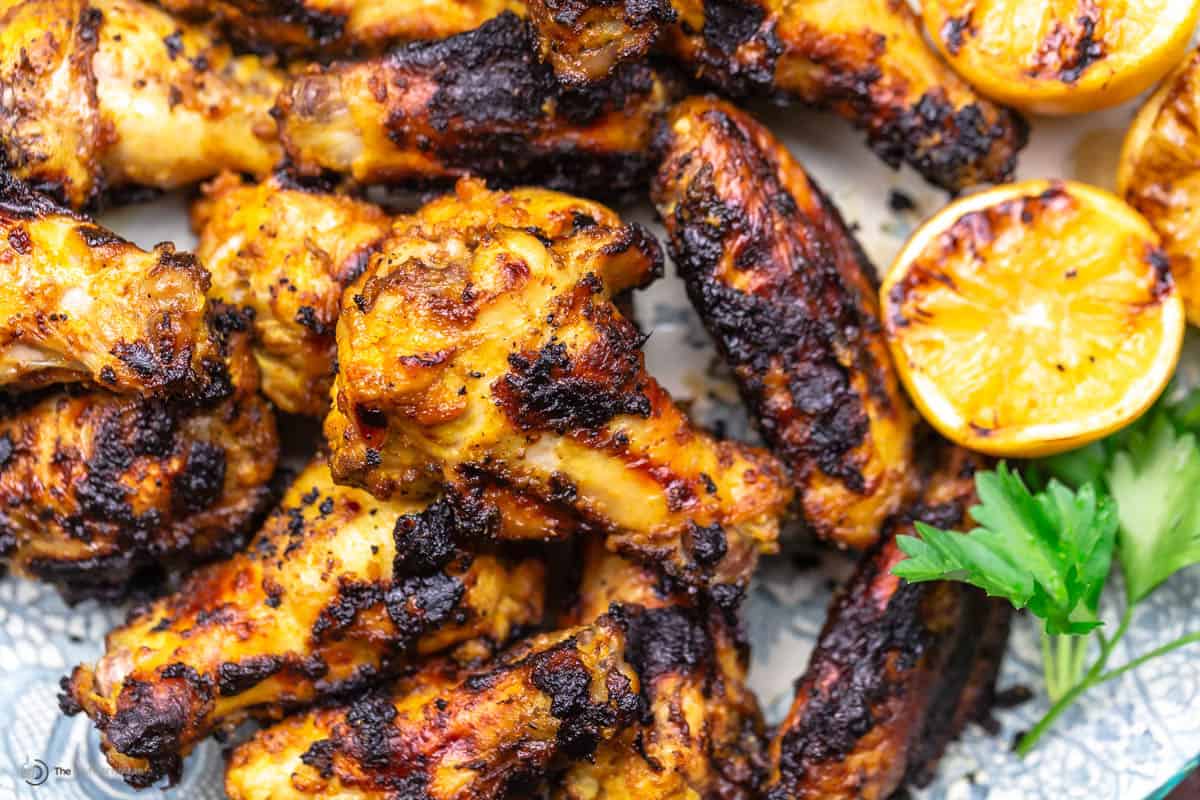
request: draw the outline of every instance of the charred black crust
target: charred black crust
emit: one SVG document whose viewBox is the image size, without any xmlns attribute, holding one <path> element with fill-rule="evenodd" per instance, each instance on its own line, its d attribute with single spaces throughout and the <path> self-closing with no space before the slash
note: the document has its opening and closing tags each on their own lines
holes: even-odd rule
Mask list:
<svg viewBox="0 0 1200 800">
<path fill-rule="evenodd" d="M 711 662 L 714 644 L 700 611 L 684 606 L 669 606 L 662 608 L 637 611 L 630 614 L 629 631 L 627 637 L 626 658 L 634 668 L 643 684 L 643 691 L 648 692 L 655 679 L 667 674 L 692 671 Z"/>
<path fill-rule="evenodd" d="M 657 71 L 642 63 L 624 64 L 604 82 L 571 88 L 560 83 L 549 66 L 538 61 L 533 26 L 507 11 L 474 30 L 439 41 L 413 43 L 396 48 L 386 58 L 387 69 L 397 76 L 416 75 L 436 88 L 426 106 L 427 122 L 436 134 L 432 137 L 411 130 L 407 116 L 396 112 L 388 121 L 389 136 L 398 147 L 415 148 L 434 155 L 452 170 L 486 176 L 501 188 L 518 183 L 613 197 L 644 186 L 654 163 L 648 152 L 591 152 L 567 141 L 540 144 L 532 141 L 535 132 L 563 124 L 586 126 L 606 114 L 619 111 L 649 95 L 659 79 Z"/>
<path fill-rule="evenodd" d="M 587 0 L 546 0 L 543 4 L 556 24 L 567 26 L 573 26 L 581 20 L 586 12 L 595 7 L 620 7 L 622 12 L 621 20 L 627 25 L 637 27 L 652 23 L 664 25 L 673 23 L 678 16 L 672 4 L 666 0 L 595 0 L 591 2 Z"/>
<path fill-rule="evenodd" d="M 869 131 L 867 144 L 889 166 L 896 168 L 907 162 L 930 183 L 951 192 L 980 179 L 1002 182 L 1011 178 L 1015 170 L 1018 151 L 1028 142 L 1028 124 L 1021 116 L 1007 109 L 997 108 L 994 121 L 989 122 L 985 107 L 978 102 L 955 108 L 947 99 L 941 87 L 926 92 L 914 106 L 905 109 Z M 999 144 L 1006 142 L 1007 159 L 989 167 L 986 174 L 979 173 Z"/>
<path fill-rule="evenodd" d="M 550 713 L 560 721 L 556 737 L 561 752 L 571 758 L 587 758 L 593 754 L 605 729 L 631 722 L 640 711 L 641 703 L 628 678 L 618 672 L 608 673 L 606 682 L 607 702 L 594 704 L 591 699 L 592 674 L 584 665 L 575 649 L 576 642 L 569 638 L 554 647 L 529 657 L 530 679 L 533 686 L 551 698 Z"/>
<path fill-rule="evenodd" d="M 312 628 L 312 638 L 319 643 L 334 638 L 353 625 L 361 612 L 374 607 L 384 607 L 396 630 L 394 650 L 404 652 L 414 646 L 419 637 L 462 614 L 461 604 L 466 588 L 459 578 L 440 572 L 404 577 L 387 584 L 350 581 L 340 581 L 337 597 L 322 610 Z"/>
<path fill-rule="evenodd" d="M 26 220 L 35 220 L 50 216 L 62 215 L 78 219 L 82 218 L 44 193 L 36 191 L 24 182 L 15 177 L 6 170 L 0 168 L 0 211 L 14 218 Z"/>
<path fill-rule="evenodd" d="M 396 554 L 393 565 L 393 575 L 430 575 L 442 569 L 453 560 L 466 555 L 460 546 L 475 546 L 496 538 L 500 523 L 499 509 L 483 500 L 475 482 L 468 480 L 467 487 L 446 487 L 443 495 L 417 514 L 403 515 L 398 518 L 393 533 Z"/>
<path fill-rule="evenodd" d="M 660 173 L 658 191 L 672 194 L 678 199 L 672 219 L 667 220 L 671 253 L 692 302 L 738 380 L 740 390 L 767 442 L 800 476 L 810 463 L 855 491 L 863 491 L 865 483 L 852 452 L 863 443 L 869 427 L 863 399 L 851 384 L 852 374 L 839 360 L 840 352 L 856 353 L 855 370 L 874 377 L 883 369 L 861 343 L 880 329 L 877 320 L 839 270 L 839 258 L 857 263 L 867 279 L 875 272 L 833 207 L 820 195 L 824 220 L 807 218 L 781 180 L 778 167 L 724 111 L 707 111 L 704 119 L 727 140 L 729 156 L 752 168 L 759 197 L 752 202 L 726 201 L 717 185 L 714 164 L 704 164 L 694 171 L 686 185 L 675 185 L 684 175 Z M 779 275 L 753 294 L 734 287 L 717 277 L 723 261 L 731 252 L 739 269 Z M 781 409 L 771 397 L 766 378 L 776 369 L 786 378 L 790 409 Z M 809 234 L 780 240 L 781 233 L 791 228 L 806 229 Z M 685 161 L 693 156 L 677 151 L 670 158 Z"/>
<path fill-rule="evenodd" d="M 217 687 L 220 695 L 224 697 L 234 696 L 243 693 L 267 678 L 281 671 L 286 661 L 278 655 L 261 655 L 247 658 L 239 662 L 226 662 L 219 665 L 217 673 Z"/>
</svg>

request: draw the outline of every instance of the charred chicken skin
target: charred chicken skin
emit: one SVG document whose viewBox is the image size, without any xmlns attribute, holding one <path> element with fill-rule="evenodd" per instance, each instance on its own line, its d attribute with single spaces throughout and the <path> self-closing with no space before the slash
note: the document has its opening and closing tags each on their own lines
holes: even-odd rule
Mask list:
<svg viewBox="0 0 1200 800">
<path fill-rule="evenodd" d="M 107 760 L 134 786 L 148 786 L 164 776 L 177 779 L 183 755 L 213 730 L 231 727 L 249 715 L 270 717 L 319 699 L 359 691 L 421 657 L 478 637 L 500 644 L 517 628 L 542 621 L 543 567 L 538 560 L 512 561 L 490 554 L 471 554 L 455 545 L 457 518 L 442 503 L 382 502 L 359 490 L 334 485 L 323 462 L 315 462 L 298 477 L 247 550 L 230 560 L 200 570 L 176 593 L 137 610 L 127 623 L 108 634 L 105 653 L 95 665 L 81 665 L 64 683 L 63 710 L 86 712 L 99 727 Z"/>
<path fill-rule="evenodd" d="M 597 539 L 587 543 L 578 608 L 571 612 L 576 619 L 593 619 L 613 603 L 634 604 L 642 610 L 630 610 L 630 632 L 626 655 L 639 676 L 645 707 L 640 722 L 599 747 L 592 759 L 571 764 L 552 795 L 557 800 L 631 800 L 638 797 L 659 800 L 698 800 L 702 798 L 752 800 L 764 775 L 763 724 L 756 699 L 746 686 L 746 651 L 739 643 L 724 609 L 698 607 L 693 597 L 668 590 L 658 573 L 606 551 Z"/>
<path fill-rule="evenodd" d="M 188 253 L 176 252 L 171 244 L 161 244 L 149 253 L 102 227 L 57 205 L 0 171 L 0 388 L 20 391 L 56 383 L 89 382 L 118 393 L 183 397 L 198 401 L 218 398 L 229 392 L 228 370 L 207 321 L 209 276 Z"/>
<path fill-rule="evenodd" d="M 457 193 L 430 203 L 413 216 L 399 220 L 360 278 L 345 291 L 337 331 L 339 372 L 334 385 L 335 404 L 325 422 L 334 477 L 383 496 L 444 484 L 468 489 L 480 479 L 506 485 L 551 506 L 566 509 L 605 533 L 609 548 L 648 562 L 690 585 L 745 584 L 760 553 L 774 550 L 779 518 L 790 498 L 780 466 L 763 451 L 731 442 L 719 442 L 696 430 L 644 368 L 640 335 L 609 301 L 610 294 L 643 284 L 661 269 L 660 248 L 641 226 L 624 224 L 604 206 L 538 188 L 495 193 L 470 180 L 459 183 Z"/>
<path fill-rule="evenodd" d="M 234 551 L 265 512 L 274 495 L 268 486 L 275 469 L 279 446 L 273 412 L 257 394 L 258 373 L 249 351 L 247 321 L 231 310 L 219 309 L 213 323 L 219 328 L 233 391 L 228 398 L 211 404 L 114 394 L 105 390 L 74 387 L 45 390 L 5 399 L 0 421 L 0 558 L 18 573 L 56 583 L 69 600 L 90 597 L 118 600 L 138 571 L 162 564 L 172 566 Z"/>
<path fill-rule="evenodd" d="M 499 800 L 507 796 L 528 797 L 528 785 L 562 762 L 590 757 L 598 745 L 632 723 L 639 713 L 638 678 L 623 656 L 628 642 L 620 619 L 605 615 L 589 625 L 529 639 L 487 667 L 461 671 L 446 662 L 434 662 L 388 690 L 368 693 L 347 707 L 325 708 L 290 718 L 261 732 L 234 751 L 226 777 L 226 791 L 233 800 L 293 800 L 297 798 L 330 798 L 366 800 L 412 797 L 427 800 Z"/>
<path fill-rule="evenodd" d="M 653 188 L 654 201 L 670 237 L 670 251 L 691 300 L 733 371 L 743 396 L 766 441 L 790 467 L 805 521 L 819 536 L 844 546 L 863 548 L 875 541 L 885 520 L 902 508 L 914 491 L 913 434 L 916 418 L 898 382 L 880 326 L 874 271 L 835 208 L 781 144 L 750 116 L 715 98 L 691 98 L 673 109 L 664 133 L 665 156 Z"/>
<path fill-rule="evenodd" d="M 906 783 L 923 775 L 940 756 L 943 747 L 968 721 L 988 710 L 1012 608 L 1003 600 L 990 600 L 975 588 L 953 582 L 908 584 L 890 573 L 893 566 L 904 557 L 896 543 L 896 535 L 913 533 L 913 519 L 949 529 L 969 524 L 968 507 L 975 502 L 973 476 L 979 458 L 955 447 L 947 453 L 912 512 L 901 518 L 876 547 L 862 558 L 855 574 L 834 601 L 806 672 L 798 681 L 794 704 L 770 746 L 772 773 L 765 796 L 769 800 L 797 800 L 801 798 L 856 798 L 886 800 Z"/>
<path fill-rule="evenodd" d="M 255 355 L 263 376 L 263 392 L 283 411 L 318 416 L 327 411 L 334 370 L 334 333 L 343 288 L 361 272 L 370 253 L 389 228 L 391 218 L 371 204 L 341 196 L 305 190 L 278 176 L 259 184 L 244 184 L 239 177 L 227 173 L 205 187 L 205 198 L 193 208 L 193 223 L 200 240 L 195 254 L 212 275 L 210 296 L 254 311 Z"/>
<path fill-rule="evenodd" d="M 0 153 L 13 173 L 75 208 L 96 203 L 105 191 L 127 186 L 173 189 L 212 176 L 223 168 L 264 175 L 280 158 L 275 125 L 268 114 L 282 85 L 282 73 L 256 56 L 237 56 L 208 29 L 183 24 L 156 7 L 134 0 L 0 0 Z"/>
<path fill-rule="evenodd" d="M 652 170 L 651 143 L 653 132 L 675 94 L 673 83 L 640 62 L 627 64 L 607 82 L 575 91 L 560 85 L 550 68 L 539 62 L 530 24 L 507 12 L 477 29 L 445 40 L 404 45 L 377 59 L 313 67 L 293 78 L 280 97 L 277 112 L 284 148 L 294 167 L 302 174 L 342 173 L 361 183 L 446 181 L 469 173 L 506 183 L 519 182 L 590 194 L 613 195 L 640 188 Z"/>
<path fill-rule="evenodd" d="M 377 51 L 399 42 L 440 39 L 471 30 L 505 11 L 524 14 L 524 4 L 519 0 L 451 0 L 445 3 L 426 0 L 162 0 L 162 5 L 171 11 L 190 18 L 217 18 L 230 35 L 250 44 L 272 46 L 288 52 L 318 54 Z"/>
<path fill-rule="evenodd" d="M 869 146 L 891 167 L 907 162 L 933 184 L 953 192 L 979 182 L 1000 182 L 1011 178 L 1017 153 L 1026 142 L 1026 126 L 1019 116 L 981 97 L 959 78 L 924 41 L 920 22 L 905 0 L 734 0 L 718 3 L 689 0 L 643 2 L 531 0 L 528 13 L 538 26 L 539 47 L 565 81 L 603 80 L 623 58 L 642 56 L 655 40 L 692 75 L 730 95 L 790 98 L 812 106 L 831 109 L 866 131 Z"/>
</svg>

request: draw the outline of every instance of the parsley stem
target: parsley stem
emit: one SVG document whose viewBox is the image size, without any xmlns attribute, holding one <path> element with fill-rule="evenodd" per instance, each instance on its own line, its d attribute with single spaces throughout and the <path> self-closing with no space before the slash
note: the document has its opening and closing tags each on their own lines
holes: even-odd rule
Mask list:
<svg viewBox="0 0 1200 800">
<path fill-rule="evenodd" d="M 1200 643 L 1200 630 L 1183 636 L 1132 660 L 1121 666 L 1099 675 L 1093 682 L 1094 685 L 1111 680 L 1155 658 L 1192 643 Z"/>
<path fill-rule="evenodd" d="M 1049 664 L 1046 665 L 1047 689 L 1054 703 L 1051 708 L 1034 727 L 1022 737 L 1016 748 L 1016 752 L 1021 758 L 1029 753 L 1062 713 L 1084 692 L 1093 686 L 1108 679 L 1103 671 L 1115 648 L 1127 632 L 1133 618 L 1133 607 L 1127 604 L 1115 634 L 1110 638 L 1100 637 L 1101 648 L 1096 660 L 1084 676 L 1072 686 L 1065 688 L 1049 680 L 1050 675 Z M 1048 636 L 1043 630 L 1043 653 L 1049 652 Z M 1086 652 L 1087 639 L 1079 636 L 1082 651 Z M 1175 646 L 1187 643 L 1178 639 Z M 1056 691 L 1063 691 L 1056 699 Z M 1200 641 L 1200 632 L 1196 636 Z M 1126 665 L 1122 670 L 1130 667 Z"/>
</svg>

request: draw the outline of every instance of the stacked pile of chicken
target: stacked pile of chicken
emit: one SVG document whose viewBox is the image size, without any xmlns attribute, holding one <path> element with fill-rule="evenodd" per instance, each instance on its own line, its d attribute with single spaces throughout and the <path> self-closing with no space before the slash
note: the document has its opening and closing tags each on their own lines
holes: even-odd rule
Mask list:
<svg viewBox="0 0 1200 800">
<path fill-rule="evenodd" d="M 890 573 L 897 535 L 919 518 L 947 527 L 963 522 L 978 459 L 923 432 L 899 387 L 880 333 L 873 270 L 832 204 L 764 127 L 720 98 L 685 93 L 701 85 L 730 96 L 792 98 L 849 116 L 887 163 L 906 161 L 948 190 L 1008 176 L 1025 135 L 1020 118 L 978 97 L 927 50 L 907 5 L 889 0 L 826 3 L 498 2 L 164 0 L 168 12 L 135 0 L 1 0 L 0 5 L 0 376 L 7 394 L 0 427 L 0 546 L 14 571 L 58 583 L 71 597 L 119 598 L 148 575 L 202 565 L 107 636 L 105 655 L 63 680 L 62 709 L 93 718 L 109 762 L 135 787 L 175 778 L 195 743 L 253 717 L 265 725 L 230 755 L 225 789 L 232 798 L 716 798 L 883 797 L 926 774 L 949 739 L 987 708 L 1007 629 L 1006 612 L 962 584 L 904 585 Z M 738 610 L 760 555 L 776 552 L 780 521 L 792 513 L 824 540 L 866 552 L 836 601 L 786 721 L 769 737 L 751 691 Z M 771 451 L 713 437 L 694 426 L 643 366 L 642 336 L 613 300 L 660 275 L 664 256 L 652 234 L 581 195 L 620 196 L 649 189 L 670 237 L 670 253 Z M 147 253 L 89 220 L 83 211 L 143 188 L 170 189 L 218 174 L 193 210 L 200 243 L 195 258 L 164 244 Z M 276 410 L 323 419 L 323 441 L 278 497 Z M 392 215 L 361 198 L 366 184 L 431 187 L 459 183 L 412 213 Z"/>
</svg>

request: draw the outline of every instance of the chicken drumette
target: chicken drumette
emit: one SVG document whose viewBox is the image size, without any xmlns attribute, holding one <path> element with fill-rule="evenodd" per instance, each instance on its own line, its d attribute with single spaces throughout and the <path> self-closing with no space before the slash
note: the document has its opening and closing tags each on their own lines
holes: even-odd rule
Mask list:
<svg viewBox="0 0 1200 800">
<path fill-rule="evenodd" d="M 103 227 L 61 208 L 0 170 L 0 389 L 23 390 L 64 382 L 89 382 L 121 394 L 182 397 L 196 402 L 217 399 L 230 393 L 228 370 L 207 319 L 209 276 L 190 254 L 178 252 L 169 244 L 161 244 L 148 253 Z"/>
<path fill-rule="evenodd" d="M 226 399 L 206 403 L 115 394 L 103 389 L 79 387 L 49 389 L 4 398 L 0 418 L 0 555 L 17 573 L 54 582 L 68 598 L 121 596 L 139 570 L 181 566 L 203 558 L 228 554 L 241 545 L 274 496 L 269 487 L 279 449 L 274 417 L 269 405 L 257 395 L 258 373 L 249 351 L 247 321 L 231 309 L 214 308 L 211 318 L 231 380 L 232 392 Z"/>
<path fill-rule="evenodd" d="M 126 186 L 173 188 L 212 176 L 223 168 L 259 174 L 267 173 L 280 156 L 271 108 L 283 83 L 282 73 L 257 56 L 237 56 L 208 29 L 183 24 L 156 7 L 134 0 L 0 0 L 0 159 L 16 175 L 76 209 L 97 202 L 105 191 Z"/>
<path fill-rule="evenodd" d="M 301 174 L 340 173 L 364 183 L 445 180 L 470 173 L 501 181 L 602 195 L 622 194 L 641 188 L 652 169 L 651 140 L 655 128 L 675 94 L 674 82 L 643 63 L 628 63 L 603 82 L 575 91 L 560 85 L 550 68 L 538 62 L 530 24 L 507 12 L 472 31 L 445 40 L 400 46 L 379 59 L 311 67 L 294 78 L 282 92 L 276 112 L 287 157 Z"/>
<path fill-rule="evenodd" d="M 594 619 L 615 603 L 629 605 L 630 630 L 627 657 L 638 674 L 645 704 L 641 722 L 599 746 L 592 759 L 571 764 L 551 794 L 557 800 L 624 800 L 628 798 L 653 798 L 657 800 L 694 800 L 701 798 L 752 800 L 765 776 L 764 729 L 756 698 L 745 685 L 747 651 L 738 640 L 733 608 L 713 608 L 711 602 L 670 590 L 655 571 L 608 552 L 597 539 L 585 544 L 579 602 L 566 618 L 567 623 Z"/>
<path fill-rule="evenodd" d="M 481 480 L 507 486 L 552 507 L 566 509 L 605 533 L 610 548 L 651 563 L 690 585 L 745 584 L 760 553 L 774 549 L 779 517 L 790 498 L 780 466 L 763 451 L 731 442 L 720 442 L 695 429 L 644 368 L 640 334 L 610 303 L 610 294 L 646 283 L 662 267 L 659 246 L 639 225 L 624 225 L 604 206 L 537 188 L 493 193 L 475 181 L 462 181 L 456 193 L 433 202 L 396 224 L 359 279 L 345 291 L 337 330 L 339 370 L 334 389 L 335 403 L 325 424 L 335 479 L 366 487 L 380 497 L 449 485 L 468 495 Z"/>
<path fill-rule="evenodd" d="M 854 576 L 835 598 L 806 672 L 797 682 L 795 702 L 770 745 L 771 774 L 765 796 L 769 800 L 796 800 L 820 797 L 850 797 L 879 800 L 891 797 L 908 781 L 917 780 L 936 762 L 946 744 L 973 718 L 990 709 L 994 682 L 1007 637 L 1011 608 L 1005 600 L 989 600 L 981 591 L 958 582 L 906 583 L 890 571 L 903 556 L 895 536 L 913 533 L 913 519 L 949 529 L 968 524 L 968 509 L 975 501 L 973 475 L 981 459 L 960 449 L 947 447 L 918 504 L 890 528 L 884 539 L 861 559 Z"/>
<path fill-rule="evenodd" d="M 791 469 L 804 519 L 816 533 L 843 546 L 866 547 L 876 539 L 884 521 L 904 506 L 914 490 L 913 439 L 916 416 L 900 388 L 880 326 L 873 269 L 833 206 L 779 142 L 750 116 L 714 98 L 692 98 L 674 108 L 664 133 L 665 157 L 654 185 L 654 200 L 670 236 L 671 252 L 692 301 L 734 373 L 752 416 L 769 444 Z"/>
<path fill-rule="evenodd" d="M 602 80 L 627 59 L 643 56 L 655 46 L 674 57 L 690 74 L 727 93 L 794 99 L 813 106 L 831 109 L 866 131 L 869 145 L 890 166 L 909 163 L 929 181 L 952 192 L 978 182 L 1007 180 L 1014 170 L 1016 154 L 1026 141 L 1026 125 L 1017 115 L 979 96 L 940 59 L 924 40 L 919 20 L 905 0 L 736 0 L 718 3 L 688 0 L 638 2 L 614 0 L 530 0 L 528 13 L 538 27 L 540 50 L 564 80 L 575 83 Z"/>
<path fill-rule="evenodd" d="M 388 690 L 368 693 L 346 707 L 325 708 L 291 718 L 261 732 L 234 751 L 226 777 L 226 791 L 233 800 L 279 800 L 283 798 L 331 798 L 365 800 L 418 797 L 427 800 L 500 800 L 506 797 L 526 797 L 551 769 L 573 759 L 588 758 L 598 746 L 634 721 L 640 708 L 638 678 L 623 656 L 627 648 L 626 624 L 619 615 L 601 617 L 590 624 L 528 639 L 490 665 L 464 669 L 451 662 L 434 662 Z"/>
<path fill-rule="evenodd" d="M 322 698 L 347 696 L 403 669 L 416 659 L 474 639 L 501 645 L 519 628 L 542 621 L 543 567 L 537 559 L 514 560 L 461 548 L 456 543 L 479 533 L 444 502 L 379 501 L 359 490 L 334 485 L 322 459 L 303 471 L 249 547 L 231 560 L 201 569 L 177 592 L 138 610 L 127 623 L 108 634 L 105 653 L 96 664 L 79 666 L 64 684 L 63 707 L 67 712 L 85 711 L 100 728 L 107 760 L 134 786 L 147 786 L 164 776 L 177 777 L 183 755 L 213 730 L 231 727 L 248 715 L 271 717 Z"/>
<path fill-rule="evenodd" d="M 200 240 L 195 254 L 212 274 L 210 296 L 252 310 L 255 339 L 255 356 L 262 371 L 263 392 L 284 411 L 317 416 L 327 412 L 334 371 L 334 331 L 344 286 L 357 277 L 373 249 L 390 227 L 390 217 L 371 204 L 341 196 L 305 190 L 278 175 L 258 185 L 244 184 L 239 177 L 227 173 L 205 187 L 205 198 L 194 207 L 192 218 Z"/>
</svg>

